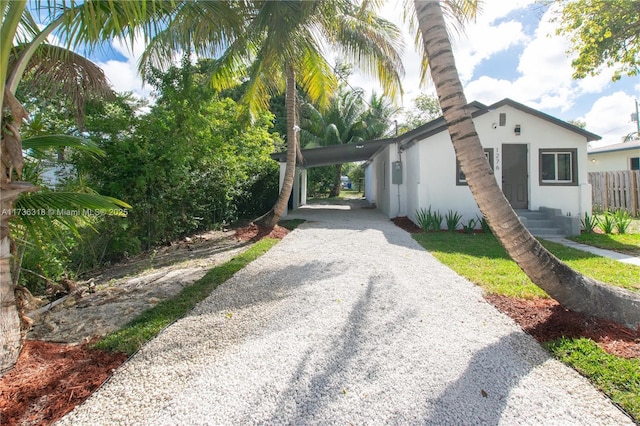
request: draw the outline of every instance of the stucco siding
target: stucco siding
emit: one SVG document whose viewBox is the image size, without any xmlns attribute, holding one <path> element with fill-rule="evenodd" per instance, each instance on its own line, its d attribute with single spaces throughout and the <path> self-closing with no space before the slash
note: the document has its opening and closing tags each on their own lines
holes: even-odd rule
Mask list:
<svg viewBox="0 0 640 426">
<path fill-rule="evenodd" d="M 589 161 L 588 164 L 588 172 L 594 172 L 613 171 L 630 170 L 630 159 L 640 157 L 640 149 L 633 149 L 635 150 L 618 151 L 614 152 L 594 153 L 588 154 Z"/>
<path fill-rule="evenodd" d="M 502 106 L 478 116 L 474 120 L 481 142 L 491 158 L 497 183 L 502 189 L 503 175 L 503 145 L 515 144 L 527 147 L 526 164 L 528 174 L 526 178 L 527 208 L 534 210 L 544 207 L 560 209 L 565 215 L 577 216 L 591 211 L 591 191 L 588 183 L 587 156 L 587 140 L 586 136 L 541 117 L 527 113 L 509 105 Z M 390 145 L 373 159 L 371 165 L 376 184 L 375 197 L 379 209 L 390 217 L 405 215 L 416 221 L 416 210 L 430 208 L 445 214 L 449 209 L 463 216 L 463 224 L 479 216 L 480 212 L 468 186 L 458 180 L 455 153 L 448 132 L 444 130 L 434 134 L 429 134 L 421 140 L 403 145 L 403 153 L 398 153 L 396 144 Z M 570 153 L 573 160 L 573 182 L 569 184 L 546 184 L 540 181 L 540 150 L 551 150 Z M 392 164 L 399 158 L 403 161 L 403 183 L 399 187 L 391 183 Z"/>
</svg>

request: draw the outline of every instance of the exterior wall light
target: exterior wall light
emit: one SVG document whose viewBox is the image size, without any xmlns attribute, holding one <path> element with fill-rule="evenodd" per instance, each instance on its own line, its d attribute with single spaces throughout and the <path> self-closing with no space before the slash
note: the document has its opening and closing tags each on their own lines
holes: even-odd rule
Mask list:
<svg viewBox="0 0 640 426">
<path fill-rule="evenodd" d="M 518 124 L 516 124 L 514 130 L 515 135 L 518 136 L 521 134 L 521 126 Z"/>
</svg>

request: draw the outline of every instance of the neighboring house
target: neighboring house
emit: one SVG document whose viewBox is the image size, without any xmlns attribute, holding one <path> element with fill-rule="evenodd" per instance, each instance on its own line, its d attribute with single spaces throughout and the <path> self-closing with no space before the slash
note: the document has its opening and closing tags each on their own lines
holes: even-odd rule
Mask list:
<svg viewBox="0 0 640 426">
<path fill-rule="evenodd" d="M 580 217 L 587 213 L 591 214 L 591 186 L 588 182 L 587 157 L 587 142 L 601 139 L 597 135 L 509 99 L 505 99 L 488 107 L 476 101 L 470 104 L 475 125 L 487 158 L 506 197 L 525 224 L 535 235 L 566 234 L 580 234 Z M 294 208 L 306 202 L 306 167 L 365 160 L 365 197 L 388 217 L 407 216 L 415 222 L 417 210 L 430 208 L 445 214 L 451 210 L 463 216 L 463 224 L 480 217 L 480 212 L 459 167 L 444 119 L 441 117 L 395 138 L 331 147 L 302 150 L 305 161 L 299 166 L 292 197 Z M 284 175 L 284 164 L 286 153 L 276 153 L 271 156 L 281 162 L 281 182 Z"/>
<path fill-rule="evenodd" d="M 587 176 L 587 143 L 601 138 L 597 135 L 509 99 L 505 99 L 489 106 L 476 102 L 470 104 L 476 128 L 487 158 L 506 197 L 522 218 L 528 217 L 526 211 L 542 211 L 564 223 L 568 217 L 573 217 L 571 224 L 561 223 L 564 235 L 580 233 L 579 217 L 591 212 L 591 190 Z M 416 210 L 431 208 L 445 214 L 449 209 L 462 215 L 464 224 L 478 217 L 480 213 L 457 162 L 444 119 L 440 118 L 394 139 L 393 143 L 382 148 L 367 162 L 366 183 L 368 200 L 390 217 L 406 216 L 416 221 Z M 539 234 L 545 234 L 547 230 L 540 230 Z"/>
<path fill-rule="evenodd" d="M 621 143 L 595 148 L 588 149 L 588 172 L 594 172 L 616 171 L 629 170 L 640 170 L 640 140 L 628 141 L 630 142 Z"/>
</svg>

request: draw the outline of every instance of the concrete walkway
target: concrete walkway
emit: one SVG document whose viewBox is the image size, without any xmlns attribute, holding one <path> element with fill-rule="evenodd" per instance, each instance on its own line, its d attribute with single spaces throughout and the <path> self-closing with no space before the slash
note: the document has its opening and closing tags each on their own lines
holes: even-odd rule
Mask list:
<svg viewBox="0 0 640 426">
<path fill-rule="evenodd" d="M 605 257 L 620 261 L 620 262 L 633 265 L 640 266 L 640 257 L 636 257 L 609 250 L 599 248 L 575 242 L 566 238 L 558 237 L 545 237 L 544 239 L 562 244 L 572 248 L 592 253 L 602 257 Z"/>
<path fill-rule="evenodd" d="M 578 373 L 555 360 L 521 328 L 483 299 L 482 290 L 440 263 L 407 234 L 376 210 L 354 209 L 349 203 L 339 206 L 308 206 L 291 215 L 308 220 L 268 252 L 234 275 L 187 315 L 162 332 L 114 374 L 110 381 L 59 423 L 68 425 L 496 425 L 633 425 L 631 420 Z"/>
</svg>

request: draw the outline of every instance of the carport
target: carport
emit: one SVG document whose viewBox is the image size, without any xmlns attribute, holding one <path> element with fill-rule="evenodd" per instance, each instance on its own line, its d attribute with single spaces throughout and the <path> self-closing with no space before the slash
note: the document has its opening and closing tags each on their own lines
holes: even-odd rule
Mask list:
<svg viewBox="0 0 640 426">
<path fill-rule="evenodd" d="M 301 150 L 303 161 L 296 164 L 296 170 L 292 192 L 293 196 L 293 210 L 305 204 L 307 200 L 307 169 L 316 167 L 361 161 L 366 161 L 372 158 L 376 153 L 395 141 L 393 138 L 388 138 L 357 143 L 336 145 L 324 147 L 304 149 Z M 286 151 L 271 154 L 272 158 L 280 163 L 280 170 L 279 189 L 281 189 L 283 184 L 286 167 Z"/>
</svg>

